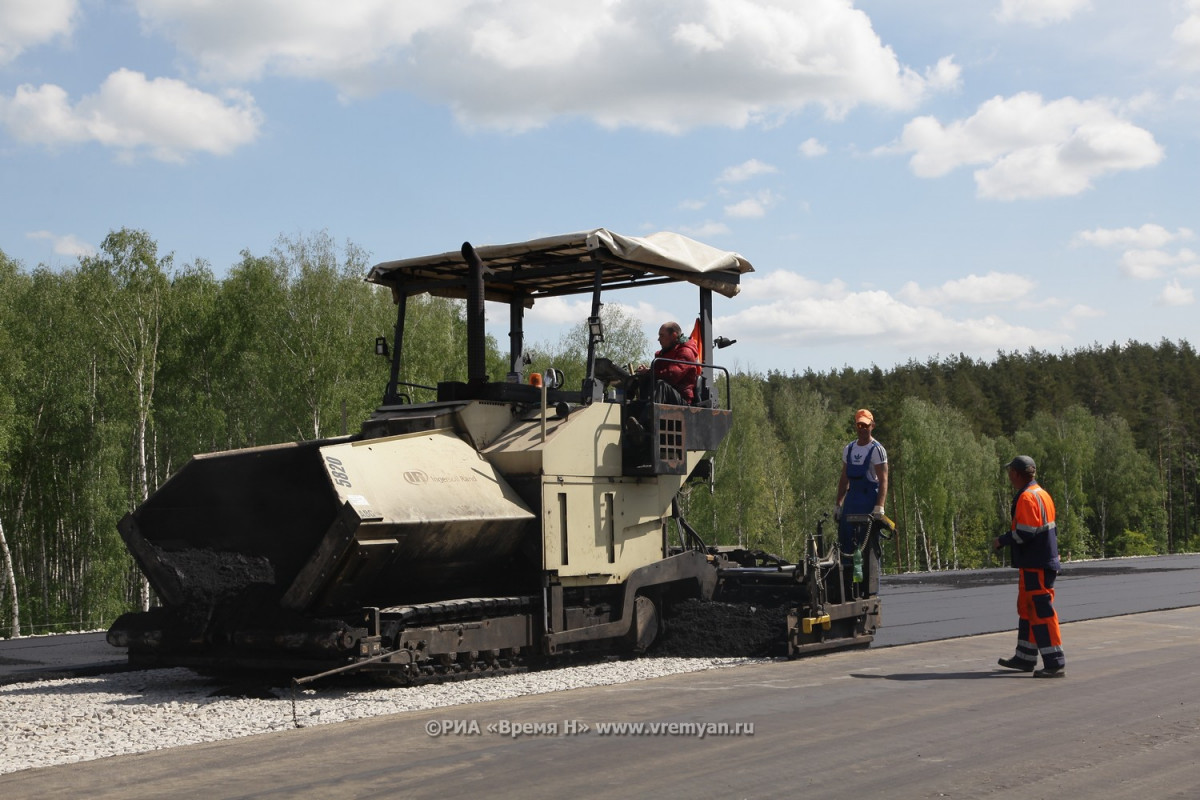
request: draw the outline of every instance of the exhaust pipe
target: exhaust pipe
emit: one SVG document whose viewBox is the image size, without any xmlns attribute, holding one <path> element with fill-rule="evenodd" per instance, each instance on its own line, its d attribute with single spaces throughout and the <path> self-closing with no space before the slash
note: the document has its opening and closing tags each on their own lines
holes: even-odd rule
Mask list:
<svg viewBox="0 0 1200 800">
<path fill-rule="evenodd" d="M 486 364 L 486 342 L 484 296 L 484 280 L 485 266 L 470 243 L 464 242 L 461 249 L 462 254 L 470 268 L 467 289 L 468 383 L 472 385 L 487 383 Z"/>
</svg>

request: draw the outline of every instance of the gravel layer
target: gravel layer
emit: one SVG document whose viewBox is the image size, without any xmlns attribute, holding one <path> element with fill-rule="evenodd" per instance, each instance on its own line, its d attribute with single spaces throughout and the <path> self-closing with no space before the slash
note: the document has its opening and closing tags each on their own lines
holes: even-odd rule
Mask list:
<svg viewBox="0 0 1200 800">
<path fill-rule="evenodd" d="M 183 668 L 152 670 L 0 686 L 0 774 L 23 770 L 375 716 L 490 701 L 576 688 L 615 684 L 682 673 L 731 667 L 763 659 L 733 658 L 678 658 L 668 657 L 606 663 L 411 688 L 316 687 L 298 690 L 294 702 L 290 687 L 231 687 Z"/>
</svg>

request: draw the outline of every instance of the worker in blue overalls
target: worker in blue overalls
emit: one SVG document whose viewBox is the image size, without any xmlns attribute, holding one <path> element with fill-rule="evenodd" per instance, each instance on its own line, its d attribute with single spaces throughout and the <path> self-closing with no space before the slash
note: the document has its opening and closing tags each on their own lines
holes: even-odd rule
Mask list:
<svg viewBox="0 0 1200 800">
<path fill-rule="evenodd" d="M 843 571 L 849 576 L 853 567 L 855 552 L 865 545 L 871 524 L 863 518 L 878 520 L 883 519 L 888 488 L 888 468 L 886 450 L 872 435 L 875 427 L 873 415 L 868 409 L 858 409 L 854 418 L 857 438 L 845 447 L 842 454 L 843 466 L 837 489 L 837 505 L 834 518 L 838 521 L 838 531 Z M 846 580 L 847 597 L 854 596 L 852 581 Z"/>
</svg>

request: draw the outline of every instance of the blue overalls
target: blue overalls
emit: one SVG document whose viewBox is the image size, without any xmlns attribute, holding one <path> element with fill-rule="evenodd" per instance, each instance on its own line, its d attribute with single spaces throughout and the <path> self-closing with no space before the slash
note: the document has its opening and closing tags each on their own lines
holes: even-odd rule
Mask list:
<svg viewBox="0 0 1200 800">
<path fill-rule="evenodd" d="M 868 472 L 875 449 L 879 446 L 878 442 L 872 441 L 866 452 L 861 464 L 854 464 L 848 454 L 845 466 L 849 483 L 847 492 L 843 500 L 841 520 L 839 526 L 839 543 L 843 564 L 851 564 L 853 560 L 853 552 L 865 542 L 870 522 L 849 522 L 847 517 L 869 515 L 874 511 L 880 485 L 868 478 Z"/>
</svg>

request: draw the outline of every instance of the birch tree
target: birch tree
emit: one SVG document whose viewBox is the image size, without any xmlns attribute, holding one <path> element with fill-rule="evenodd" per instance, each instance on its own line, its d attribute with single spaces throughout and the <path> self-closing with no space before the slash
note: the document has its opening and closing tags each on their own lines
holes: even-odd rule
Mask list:
<svg viewBox="0 0 1200 800">
<path fill-rule="evenodd" d="M 1116 415 L 1109 415 L 1096 421 L 1096 456 L 1090 472 L 1092 482 L 1087 491 L 1090 497 L 1099 554 L 1105 556 L 1132 554 L 1120 551 L 1123 543 L 1140 538 L 1143 551 L 1148 544 L 1155 552 L 1164 552 L 1166 548 L 1161 489 L 1156 479 L 1153 463 L 1148 455 L 1136 447 L 1131 430 L 1124 419 Z"/>
<path fill-rule="evenodd" d="M 153 420 L 150 474 L 150 488 L 156 489 L 193 454 L 229 448 L 224 397 L 220 392 L 221 373 L 228 366 L 221 361 L 223 325 L 215 310 L 220 285 L 205 262 L 196 262 L 181 268 L 172 278 L 163 314 L 163 333 L 160 346 L 158 389 Z"/>
<path fill-rule="evenodd" d="M 173 258 L 169 255 L 159 260 L 156 244 L 146 232 L 124 228 L 107 236 L 101 246 L 101 255 L 84 258 L 80 265 L 89 291 L 94 287 L 107 287 L 107 294 L 79 298 L 82 306 L 91 308 L 131 385 L 133 415 L 130 511 L 149 496 L 147 433 L 151 423 L 158 367 L 163 312 Z M 143 610 L 148 610 L 150 602 L 149 585 L 144 579 L 141 583 L 140 599 Z"/>
<path fill-rule="evenodd" d="M 832 511 L 836 498 L 836 487 L 841 468 L 840 449 L 852 436 L 841 431 L 825 397 L 811 390 L 798 390 L 790 384 L 781 384 L 774 393 L 771 404 L 771 414 L 778 436 L 785 469 L 789 478 L 793 508 L 792 519 L 797 532 L 793 538 L 799 541 L 815 528 L 821 516 Z"/>
<path fill-rule="evenodd" d="M 900 437 L 897 459 L 888 474 L 905 487 L 907 517 L 905 521 L 914 523 L 928 569 L 952 569 L 978 565 L 988 526 L 977 518 L 990 507 L 990 486 L 996 477 L 989 457 L 990 449 L 976 440 L 964 415 L 956 409 L 909 397 L 901 403 L 901 419 L 896 427 Z"/>
<path fill-rule="evenodd" d="M 1087 525 L 1087 519 L 1091 512 L 1087 488 L 1092 483 L 1091 471 L 1097 456 L 1096 419 L 1081 405 L 1072 405 L 1058 414 L 1039 412 L 1015 437 L 1016 450 L 1034 458 L 1038 473 L 1038 482 L 1048 490 L 1054 499 L 1060 551 L 1066 557 L 1080 557 L 1096 552 L 1095 540 Z"/>
<path fill-rule="evenodd" d="M 22 379 L 21 351 L 16 347 L 11 335 L 13 308 L 12 301 L 22 289 L 18 284 L 24 282 L 18 272 L 16 264 L 0 250 L 0 497 L 7 495 L 11 473 L 9 457 L 10 447 L 13 440 L 16 414 L 15 388 Z M 13 558 L 4 527 L 4 505 L 0 503 L 0 567 L 3 571 L 0 595 L 0 609 L 6 596 L 9 604 L 9 626 L 13 638 L 21 634 L 19 597 Z"/>
<path fill-rule="evenodd" d="M 711 521 L 714 538 L 721 542 L 747 548 L 764 546 L 774 549 L 775 534 L 780 528 L 773 509 L 778 507 L 771 497 L 771 486 L 783 470 L 782 459 L 778 457 L 778 444 L 766 412 L 761 381 L 758 377 L 740 374 L 733 379 L 733 427 L 714 455 L 714 495 L 693 492 L 692 508 L 698 517 Z"/>
<path fill-rule="evenodd" d="M 341 420 L 352 415 L 356 423 L 376 404 L 386 377 L 380 361 L 374 358 L 374 341 L 382 324 L 387 293 L 362 281 L 368 267 L 366 253 L 350 242 L 340 249 L 326 232 L 311 235 L 280 239 L 270 255 L 285 294 L 272 332 L 281 385 L 292 389 L 279 399 L 280 406 L 294 427 L 293 438 L 320 438 L 341 433 Z"/>
<path fill-rule="evenodd" d="M 279 362 L 276 342 L 280 335 L 282 308 L 286 298 L 286 280 L 273 261 L 243 251 L 239 262 L 230 268 L 215 297 L 213 315 L 220 323 L 219 334 L 212 337 L 212 357 L 215 363 L 214 394 L 224 415 L 224 449 L 264 445 L 288 440 L 290 427 L 281 407 L 282 396 L 293 388 Z"/>
</svg>

